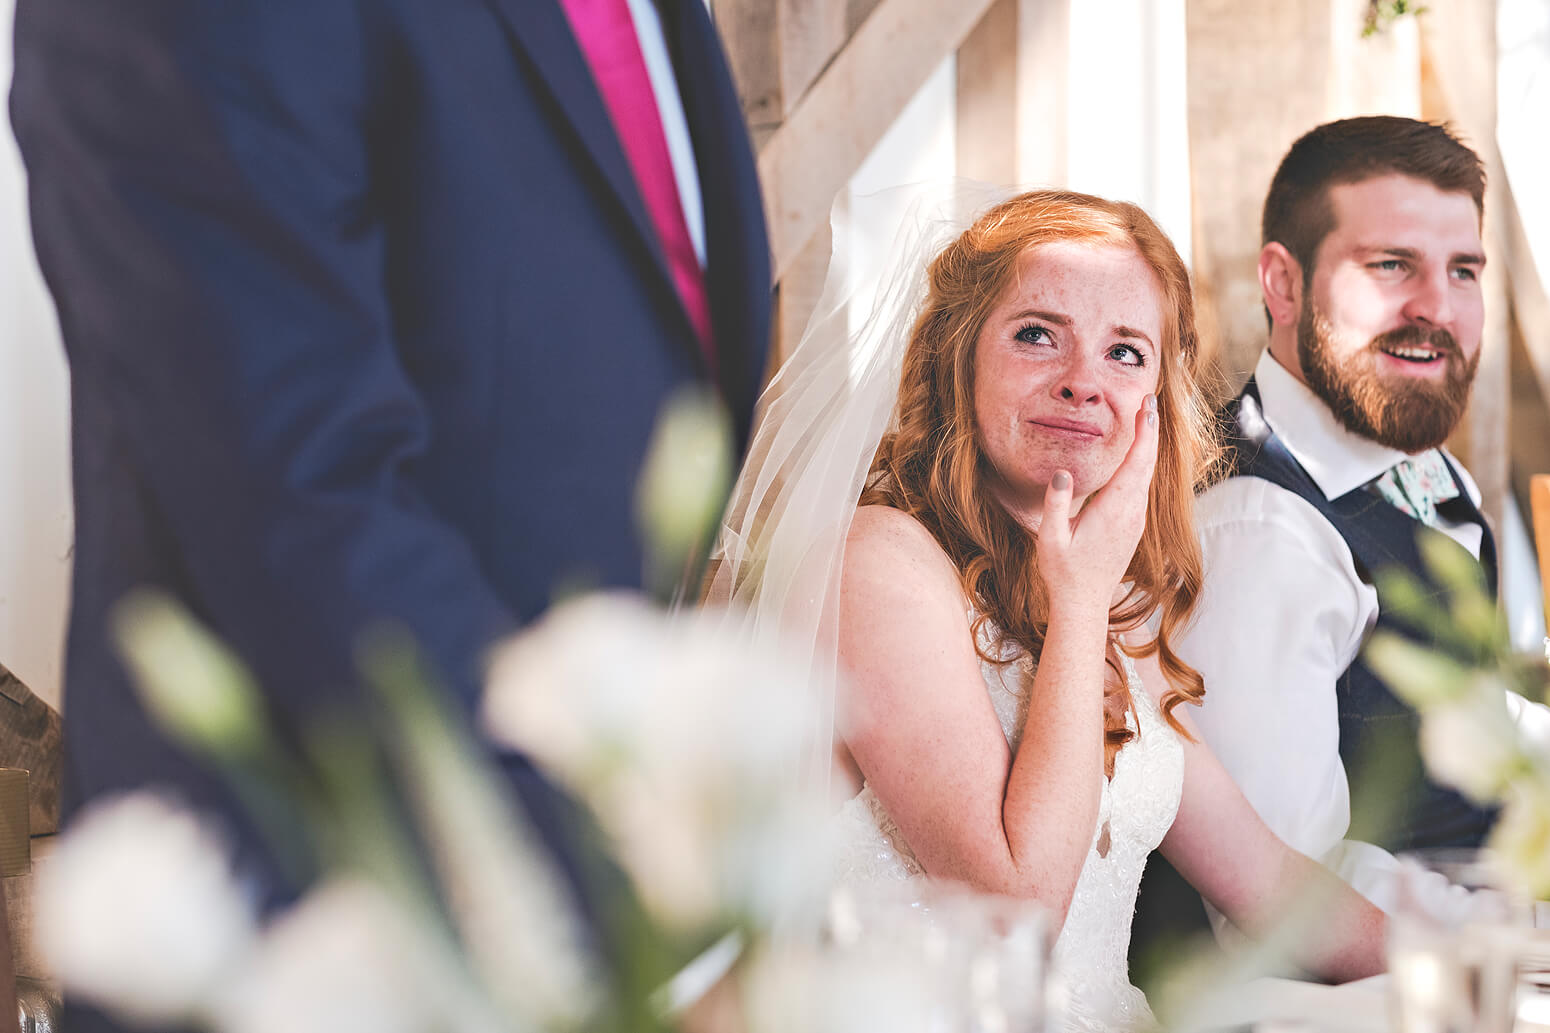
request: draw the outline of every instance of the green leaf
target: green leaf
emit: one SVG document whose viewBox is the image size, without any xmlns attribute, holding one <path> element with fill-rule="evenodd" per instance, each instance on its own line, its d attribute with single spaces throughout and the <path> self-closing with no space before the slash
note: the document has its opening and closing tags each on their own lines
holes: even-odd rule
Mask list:
<svg viewBox="0 0 1550 1033">
<path fill-rule="evenodd" d="M 698 389 L 677 393 L 665 403 L 649 443 L 636 494 L 636 514 L 645 541 L 648 560 L 647 581 L 655 597 L 668 602 L 683 586 L 698 587 L 698 565 L 703 564 L 729 495 L 735 473 L 731 425 L 724 407 L 714 393 Z"/>
<path fill-rule="evenodd" d="M 113 613 L 112 625 L 120 650 L 130 669 L 143 705 L 163 732 L 186 747 L 205 755 L 246 756 L 264 752 L 271 737 L 261 693 L 242 662 L 171 597 L 153 590 L 138 590 L 120 602 Z"/>
<path fill-rule="evenodd" d="M 1398 696 L 1420 709 L 1457 699 L 1465 694 L 1472 680 L 1472 670 L 1445 655 L 1417 644 L 1395 633 L 1379 632 L 1372 637 L 1364 651 L 1367 662 Z"/>
<path fill-rule="evenodd" d="M 404 790 L 405 802 L 436 876 L 443 903 L 475 973 L 490 1001 L 515 1024 L 551 1029 L 575 1029 L 603 1003 L 596 998 L 602 974 L 581 926 L 569 889 L 549 850 L 467 724 L 438 691 L 428 665 L 405 630 L 386 626 L 373 629 L 360 642 L 357 660 L 387 719 L 387 758 Z"/>
<path fill-rule="evenodd" d="M 1481 654 L 1483 645 L 1457 621 L 1444 603 L 1446 596 L 1434 592 L 1410 572 L 1392 565 L 1377 572 L 1376 580 L 1378 591 L 1388 613 L 1413 626 L 1444 651 L 1454 655 L 1473 658 Z"/>
<path fill-rule="evenodd" d="M 262 692 L 244 664 L 177 601 L 167 594 L 144 588 L 128 595 L 115 607 L 110 624 L 145 710 L 165 735 L 202 758 L 221 775 L 259 829 L 289 881 L 298 886 L 308 883 L 318 872 L 318 833 L 326 828 L 316 820 L 297 820 L 315 815 L 320 802 L 317 787 L 273 734 Z"/>
<path fill-rule="evenodd" d="M 1417 537 L 1417 547 L 1421 554 L 1423 564 L 1437 582 L 1455 594 L 1488 597 L 1482 567 L 1468 552 L 1442 533 L 1426 528 Z"/>
</svg>

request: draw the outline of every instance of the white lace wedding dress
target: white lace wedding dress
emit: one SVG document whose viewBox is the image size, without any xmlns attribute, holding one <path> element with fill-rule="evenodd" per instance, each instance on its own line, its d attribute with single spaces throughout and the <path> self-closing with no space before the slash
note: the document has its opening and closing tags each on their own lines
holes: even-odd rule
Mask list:
<svg viewBox="0 0 1550 1033">
<path fill-rule="evenodd" d="M 1145 1029 L 1154 1023 L 1144 995 L 1128 981 L 1127 954 L 1137 893 L 1146 859 L 1171 826 L 1179 803 L 1183 772 L 1182 745 L 1141 683 L 1128 656 L 1123 658 L 1136 708 L 1128 722 L 1139 734 L 1118 753 L 1113 777 L 1103 784 L 1098 820 L 1067 916 L 1053 949 L 1055 1029 L 1100 1033 Z M 837 885 L 854 885 L 885 881 L 924 880 L 926 875 L 869 787 L 864 787 L 833 819 Z M 1024 685 L 1028 661 L 1003 666 L 981 662 L 982 676 L 1007 739 L 1015 750 L 1029 701 Z"/>
</svg>

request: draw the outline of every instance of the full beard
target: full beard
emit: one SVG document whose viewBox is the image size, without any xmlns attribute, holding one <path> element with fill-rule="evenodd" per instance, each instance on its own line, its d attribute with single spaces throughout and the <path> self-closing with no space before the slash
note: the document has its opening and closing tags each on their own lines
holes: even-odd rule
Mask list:
<svg viewBox="0 0 1550 1033">
<path fill-rule="evenodd" d="M 1327 404 L 1339 423 L 1349 431 L 1410 455 L 1441 445 L 1455 428 L 1466 406 L 1479 361 L 1479 351 L 1466 361 L 1451 332 L 1406 326 L 1375 337 L 1360 351 L 1339 359 L 1333 346 L 1333 330 L 1326 317 L 1305 298 L 1298 325 L 1298 358 L 1309 387 Z M 1444 376 L 1438 381 L 1406 380 L 1381 375 L 1377 368 L 1380 353 L 1387 347 L 1427 347 L 1442 353 L 1446 366 Z"/>
</svg>

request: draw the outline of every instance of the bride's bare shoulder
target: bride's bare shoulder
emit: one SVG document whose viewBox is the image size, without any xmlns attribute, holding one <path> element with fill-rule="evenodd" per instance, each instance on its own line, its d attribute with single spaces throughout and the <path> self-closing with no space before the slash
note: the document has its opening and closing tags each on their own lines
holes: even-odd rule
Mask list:
<svg viewBox="0 0 1550 1033">
<path fill-rule="evenodd" d="M 844 569 L 848 581 L 882 579 L 895 590 L 937 589 L 955 594 L 959 592 L 958 574 L 950 558 L 929 530 L 913 516 L 889 506 L 869 505 L 856 509 L 847 540 Z"/>
</svg>

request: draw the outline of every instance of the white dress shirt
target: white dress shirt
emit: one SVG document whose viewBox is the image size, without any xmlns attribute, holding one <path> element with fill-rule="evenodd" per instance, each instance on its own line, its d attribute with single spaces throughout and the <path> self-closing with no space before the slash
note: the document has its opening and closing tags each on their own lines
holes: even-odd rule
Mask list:
<svg viewBox="0 0 1550 1033">
<path fill-rule="evenodd" d="M 1377 846 L 1345 839 L 1350 820 L 1350 791 L 1340 752 L 1335 682 L 1355 659 L 1378 617 L 1377 592 L 1357 575 L 1351 551 L 1342 537 L 1310 503 L 1288 490 L 1257 477 L 1233 477 L 1207 490 L 1197 501 L 1197 523 L 1204 556 L 1204 586 L 1196 617 L 1177 645 L 1179 655 L 1203 675 L 1207 696 L 1194 716 L 1202 735 L 1269 827 L 1292 847 L 1323 862 L 1382 909 L 1392 906 L 1394 858 Z M 1322 401 L 1266 352 L 1254 370 L 1265 419 L 1329 500 L 1366 484 L 1407 455 L 1346 431 Z M 1439 527 L 1477 557 L 1483 535 L 1478 524 L 1447 525 Z M 1472 499 L 1479 504 L 1479 490 L 1467 472 L 1449 456 Z"/>
</svg>

